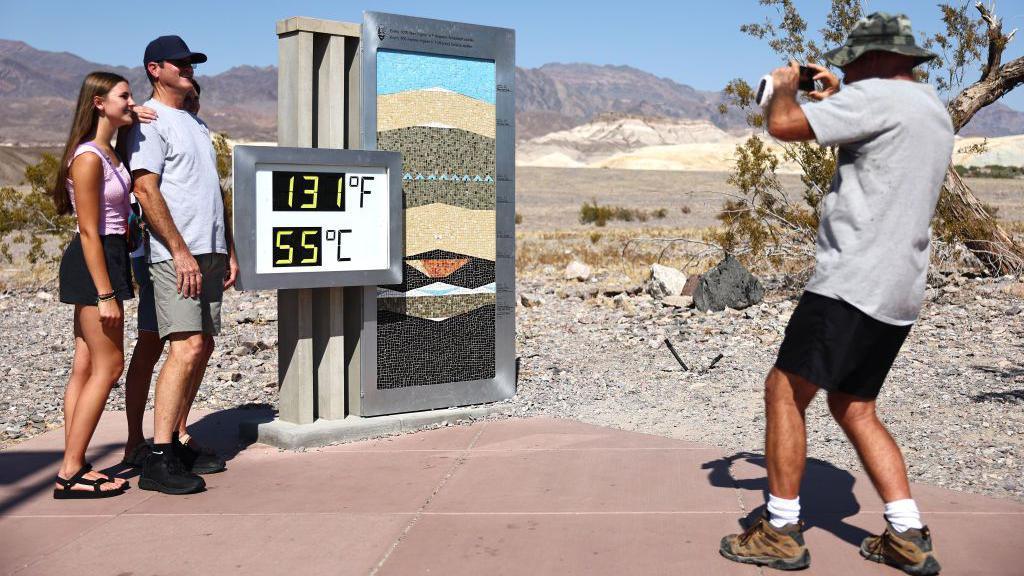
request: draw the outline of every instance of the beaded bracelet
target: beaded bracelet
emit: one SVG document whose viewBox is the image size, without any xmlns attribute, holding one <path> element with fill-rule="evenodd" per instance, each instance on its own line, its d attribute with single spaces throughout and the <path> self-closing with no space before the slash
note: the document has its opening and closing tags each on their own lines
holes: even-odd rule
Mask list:
<svg viewBox="0 0 1024 576">
<path fill-rule="evenodd" d="M 97 299 L 97 303 L 109 301 L 115 299 L 115 292 L 110 292 L 110 293 L 99 295 Z"/>
</svg>

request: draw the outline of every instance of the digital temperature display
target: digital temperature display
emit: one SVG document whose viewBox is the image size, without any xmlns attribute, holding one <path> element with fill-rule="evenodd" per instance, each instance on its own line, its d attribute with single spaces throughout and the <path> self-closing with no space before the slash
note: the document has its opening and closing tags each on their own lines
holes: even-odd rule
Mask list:
<svg viewBox="0 0 1024 576">
<path fill-rule="evenodd" d="M 239 254 L 240 278 L 244 289 L 290 288 L 387 284 L 401 281 L 401 158 L 399 154 L 388 152 L 248 146 L 238 146 L 234 152 L 235 191 L 233 197 L 236 248 Z"/>
<path fill-rule="evenodd" d="M 366 196 L 372 194 L 375 177 L 337 172 L 311 172 L 273 171 L 271 181 L 272 209 L 278 211 L 344 212 L 351 196 L 361 207 L 365 206 Z"/>
</svg>

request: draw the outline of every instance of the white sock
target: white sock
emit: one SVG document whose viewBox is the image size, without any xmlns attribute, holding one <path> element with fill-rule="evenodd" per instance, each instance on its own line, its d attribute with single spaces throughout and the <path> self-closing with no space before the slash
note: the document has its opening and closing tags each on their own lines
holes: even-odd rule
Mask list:
<svg viewBox="0 0 1024 576">
<path fill-rule="evenodd" d="M 799 521 L 800 507 L 799 496 L 795 499 L 783 499 L 769 493 L 769 499 L 767 505 L 769 516 L 769 521 L 772 526 L 776 528 L 781 528 L 788 524 L 794 524 Z"/>
<path fill-rule="evenodd" d="M 884 509 L 884 516 L 896 531 L 901 532 L 905 531 L 910 528 L 919 529 L 923 527 L 920 517 L 920 513 L 914 499 L 903 499 L 886 503 Z"/>
</svg>

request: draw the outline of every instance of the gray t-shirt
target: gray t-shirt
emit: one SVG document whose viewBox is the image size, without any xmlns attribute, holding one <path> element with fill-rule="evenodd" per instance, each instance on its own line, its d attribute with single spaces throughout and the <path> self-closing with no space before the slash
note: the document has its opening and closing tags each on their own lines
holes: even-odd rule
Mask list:
<svg viewBox="0 0 1024 576">
<path fill-rule="evenodd" d="M 873 318 L 892 325 L 912 325 L 917 318 L 923 301 L 930 250 L 930 224 L 953 149 L 953 131 L 948 113 L 931 85 L 903 80 L 864 79 L 843 87 L 838 93 L 822 101 L 801 106 L 820 145 L 838 145 L 837 168 L 828 194 L 822 199 L 815 272 L 805 290 L 847 302 Z"/>
<path fill-rule="evenodd" d="M 129 163 L 133 171 L 142 169 L 159 175 L 159 187 L 174 223 L 192 254 L 227 253 L 223 207 L 219 180 L 216 168 L 216 157 L 208 127 L 200 119 L 186 111 L 169 107 L 150 98 L 144 105 L 157 111 L 158 119 L 150 124 L 136 123 L 130 132 L 128 145 Z M 171 259 L 171 255 L 164 240 L 152 229 L 148 260 L 153 263 Z"/>
</svg>

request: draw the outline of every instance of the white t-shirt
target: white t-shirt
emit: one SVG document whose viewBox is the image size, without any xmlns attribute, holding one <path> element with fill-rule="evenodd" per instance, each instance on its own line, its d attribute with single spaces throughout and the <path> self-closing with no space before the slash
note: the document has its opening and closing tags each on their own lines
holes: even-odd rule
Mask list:
<svg viewBox="0 0 1024 576">
<path fill-rule="evenodd" d="M 842 87 L 838 93 L 822 101 L 801 106 L 820 145 L 838 145 L 837 165 L 829 193 L 822 199 L 815 272 L 805 290 L 847 302 L 877 320 L 894 325 L 912 325 L 917 318 L 923 301 L 930 250 L 930 224 L 953 149 L 953 130 L 947 110 L 930 85 L 904 80 L 866 79 Z"/>
<path fill-rule="evenodd" d="M 133 172 L 142 169 L 159 175 L 159 187 L 174 223 L 192 254 L 227 253 L 223 207 L 219 180 L 216 168 L 216 157 L 208 127 L 200 119 L 186 111 L 169 107 L 151 98 L 144 105 L 157 111 L 158 119 L 148 124 L 136 123 L 130 132 L 128 145 L 129 163 Z M 149 262 L 154 263 L 171 259 L 171 255 L 163 238 L 150 227 Z"/>
</svg>

